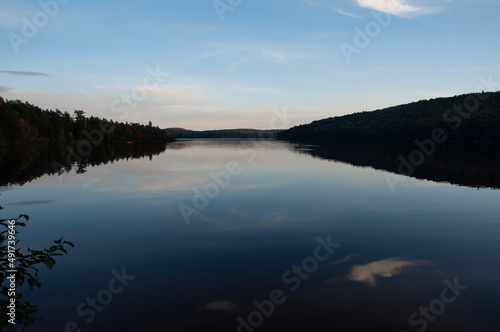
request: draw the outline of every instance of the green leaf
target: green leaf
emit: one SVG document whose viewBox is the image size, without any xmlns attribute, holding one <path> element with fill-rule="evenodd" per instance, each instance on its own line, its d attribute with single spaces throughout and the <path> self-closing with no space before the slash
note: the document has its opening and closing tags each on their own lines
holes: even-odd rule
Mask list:
<svg viewBox="0 0 500 332">
<path fill-rule="evenodd" d="M 41 283 L 36 279 L 34 279 L 30 278 L 29 280 L 28 278 L 28 283 L 31 289 L 35 288 L 33 287 L 39 287 L 37 288 L 41 287 Z"/>
<path fill-rule="evenodd" d="M 56 262 L 53 258 L 49 257 L 47 257 L 42 260 L 42 262 L 48 267 L 46 268 L 52 269 Z"/>
</svg>

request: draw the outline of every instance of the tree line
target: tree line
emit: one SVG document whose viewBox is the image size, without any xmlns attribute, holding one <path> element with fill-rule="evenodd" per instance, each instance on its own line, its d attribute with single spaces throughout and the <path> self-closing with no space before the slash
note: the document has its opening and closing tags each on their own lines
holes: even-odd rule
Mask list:
<svg viewBox="0 0 500 332">
<path fill-rule="evenodd" d="M 446 133 L 447 143 L 457 143 L 482 142 L 487 143 L 500 142 L 500 92 L 468 94 L 445 98 L 431 99 L 369 112 L 361 112 L 348 115 L 329 118 L 298 126 L 278 133 L 278 139 L 322 143 L 341 142 L 412 142 L 417 139 L 423 139 L 429 137 L 434 129 L 440 128 Z"/>
<path fill-rule="evenodd" d="M 86 118 L 84 110 L 75 110 L 72 115 L 66 111 L 42 109 L 29 103 L 18 100 L 5 100 L 0 96 L 0 146 L 9 146 L 42 143 L 42 144 L 71 142 L 88 140 L 90 133 L 102 132 L 102 141 L 110 143 L 119 142 L 168 142 L 175 141 L 174 137 L 170 136 L 157 126 L 153 126 L 150 120 L 148 125 L 133 123 L 123 123 L 92 116 Z"/>
<path fill-rule="evenodd" d="M 276 138 L 276 134 L 280 131 L 272 129 L 270 130 L 246 129 L 234 129 L 212 130 L 198 131 L 190 130 L 182 128 L 168 128 L 163 130 L 168 134 L 173 136 L 177 138 L 187 139 L 200 138 L 223 138 L 232 139 L 230 138 L 239 139 L 271 139 Z"/>
</svg>

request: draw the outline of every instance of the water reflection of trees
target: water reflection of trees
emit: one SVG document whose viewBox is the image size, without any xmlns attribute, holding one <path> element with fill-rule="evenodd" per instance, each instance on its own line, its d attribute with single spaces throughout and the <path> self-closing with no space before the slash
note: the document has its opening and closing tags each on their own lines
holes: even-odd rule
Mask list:
<svg viewBox="0 0 500 332">
<path fill-rule="evenodd" d="M 64 145 L 29 146 L 15 147 L 8 149 L 0 149 L 0 186 L 15 185 L 22 185 L 46 174 L 50 175 L 59 174 L 73 170 L 77 173 L 85 173 L 87 168 L 103 164 L 111 163 L 123 159 L 127 159 L 152 158 L 162 153 L 166 150 L 166 143 L 154 144 L 143 144 L 139 143 L 129 144 L 101 144 L 93 148 L 92 152 L 88 156 L 68 157 L 72 147 Z"/>
<path fill-rule="evenodd" d="M 425 158 L 425 162 L 421 166 L 417 166 L 411 176 L 420 179 L 424 179 L 439 182 L 447 182 L 453 184 L 474 187 L 500 188 L 500 159 L 499 146 L 495 144 L 449 144 L 445 146 L 438 146 L 433 154 Z M 361 167 L 371 167 L 399 174 L 400 161 L 397 157 L 402 156 L 407 159 L 411 152 L 418 148 L 414 145 L 365 143 L 361 144 L 338 144 L 332 145 L 307 145 L 295 144 L 294 151 L 301 153 L 305 153 L 318 158 L 338 161 Z"/>
</svg>

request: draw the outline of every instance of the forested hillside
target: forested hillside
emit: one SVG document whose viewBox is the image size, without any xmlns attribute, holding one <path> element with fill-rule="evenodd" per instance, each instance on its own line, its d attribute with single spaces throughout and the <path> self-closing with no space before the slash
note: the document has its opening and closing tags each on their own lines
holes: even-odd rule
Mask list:
<svg viewBox="0 0 500 332">
<path fill-rule="evenodd" d="M 75 110 L 73 115 L 57 110 L 44 110 L 32 104 L 18 100 L 5 100 L 0 96 L 0 146 L 40 143 L 54 143 L 99 139 L 102 133 L 102 142 L 126 142 L 130 141 L 151 142 L 165 142 L 176 140 L 158 127 L 153 127 L 150 121 L 149 126 L 135 123 L 120 123 L 92 116 L 86 118 L 84 110 Z"/>
<path fill-rule="evenodd" d="M 416 139 L 430 138 L 434 129 L 443 129 L 447 136 L 447 142 L 500 142 L 500 92 L 461 95 L 447 98 L 440 98 L 421 101 L 370 112 L 363 112 L 316 121 L 309 124 L 297 126 L 277 134 L 279 139 L 288 140 L 316 142 L 355 141 L 375 141 L 380 142 L 389 141 L 412 142 Z"/>
<path fill-rule="evenodd" d="M 275 138 L 279 130 L 269 130 L 247 129 L 235 129 L 217 130 L 195 131 L 182 128 L 168 128 L 164 129 L 166 133 L 173 136 L 177 138 L 187 138 L 185 139 L 194 138 L 264 138 Z"/>
</svg>

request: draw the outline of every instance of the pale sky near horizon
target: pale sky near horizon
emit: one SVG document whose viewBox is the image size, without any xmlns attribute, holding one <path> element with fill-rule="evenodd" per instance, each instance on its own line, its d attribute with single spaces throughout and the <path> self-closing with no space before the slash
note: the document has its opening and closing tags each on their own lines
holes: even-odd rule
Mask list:
<svg viewBox="0 0 500 332">
<path fill-rule="evenodd" d="M 88 114 L 123 121 L 145 123 L 151 121 L 161 127 L 180 127 L 199 130 L 205 129 L 289 127 L 332 116 L 376 109 L 419 100 L 491 89 L 480 87 L 479 76 L 500 82 L 500 0 L 211 0 L 89 1 L 67 0 L 16 1 L 0 0 L 0 96 L 10 99 L 20 99 L 42 107 L 71 112 L 80 108 Z M 276 113 L 285 111 L 287 115 L 282 122 Z"/>
</svg>

